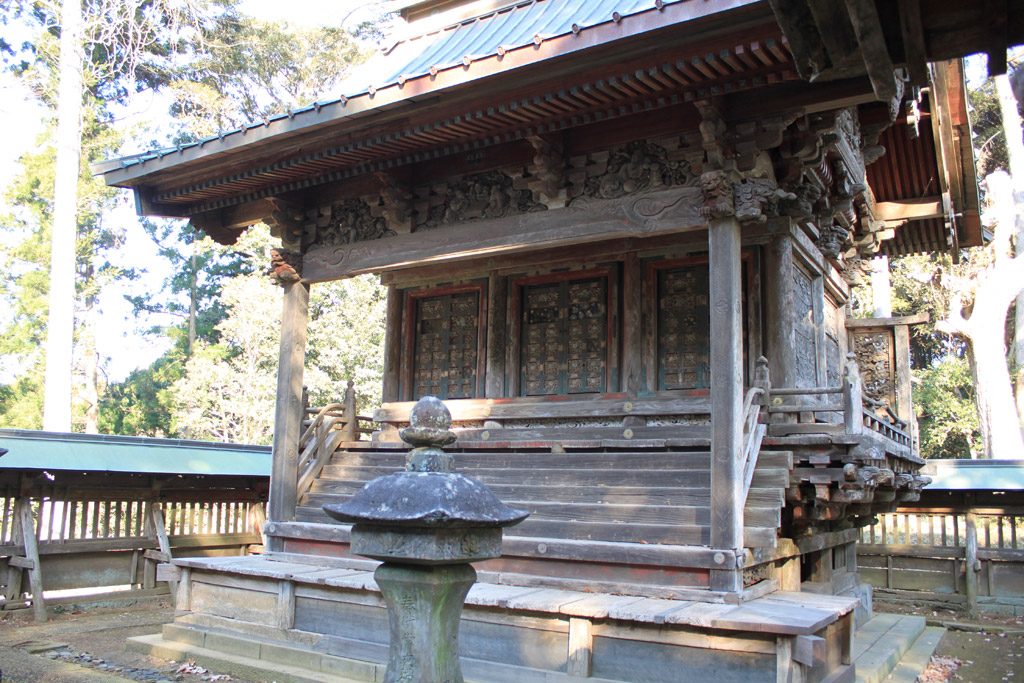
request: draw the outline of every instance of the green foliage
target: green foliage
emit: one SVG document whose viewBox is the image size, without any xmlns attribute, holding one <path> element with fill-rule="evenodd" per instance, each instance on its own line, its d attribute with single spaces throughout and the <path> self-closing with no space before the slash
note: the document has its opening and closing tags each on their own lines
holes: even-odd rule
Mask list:
<svg viewBox="0 0 1024 683">
<path fill-rule="evenodd" d="M 99 424 L 101 433 L 163 437 L 175 436 L 172 421 L 173 398 L 170 388 L 184 376 L 186 359 L 184 335 L 178 330 L 172 330 L 179 338 L 178 342 L 167 352 L 149 366 L 132 372 L 124 381 L 110 385 L 105 395 L 101 398 Z"/>
<path fill-rule="evenodd" d="M 948 254 L 930 254 L 909 256 L 892 259 L 890 263 L 893 314 L 898 316 L 925 313 L 929 315 L 929 322 L 911 327 L 911 363 L 914 368 L 927 368 L 951 355 L 961 357 L 967 352 L 962 339 L 935 330 L 935 323 L 946 317 L 949 304 L 949 292 L 945 283 L 948 273 L 962 271 L 967 264 L 954 266 Z"/>
<path fill-rule="evenodd" d="M 306 379 L 311 405 L 321 405 L 342 400 L 348 380 L 354 381 L 359 414 L 370 414 L 381 402 L 386 305 L 386 289 L 380 285 L 376 276 L 366 275 L 345 280 L 314 285 L 311 292 Z"/>
<path fill-rule="evenodd" d="M 186 364 L 184 375 L 172 385 L 172 429 L 182 437 L 246 443 L 269 443 L 272 437 L 280 318 L 279 309 L 269 313 L 267 303 L 279 297 L 279 292 L 267 279 L 259 275 L 241 275 L 226 282 L 221 295 L 228 314 L 218 326 L 220 341 L 213 344 L 199 343 Z"/>
<path fill-rule="evenodd" d="M 967 358 L 950 356 L 930 367 L 915 370 L 915 402 L 917 406 L 921 454 L 928 458 L 970 458 L 977 454 L 981 445 L 979 423 L 974 400 L 974 382 Z"/>
<path fill-rule="evenodd" d="M 1009 164 L 1005 133 L 1003 129 L 1000 107 L 994 81 L 989 77 L 979 87 L 968 90 L 973 140 L 972 142 L 975 152 L 978 176 L 982 178 L 999 169 L 1007 170 Z"/>
<path fill-rule="evenodd" d="M 327 95 L 334 95 L 340 82 L 353 65 L 367 57 L 346 30 L 330 27 L 299 29 L 276 23 L 238 17 L 221 23 L 204 37 L 209 49 L 195 57 L 181 75 L 173 80 L 170 89 L 174 99 L 171 112 L 183 125 L 183 138 L 193 139 L 236 128 L 248 122 L 258 121 Z"/>
</svg>

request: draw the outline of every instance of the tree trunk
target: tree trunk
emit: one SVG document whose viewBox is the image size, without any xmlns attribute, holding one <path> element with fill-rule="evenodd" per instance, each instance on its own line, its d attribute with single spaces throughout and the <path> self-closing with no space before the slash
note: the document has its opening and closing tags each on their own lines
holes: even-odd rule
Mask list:
<svg viewBox="0 0 1024 683">
<path fill-rule="evenodd" d="M 997 459 L 1024 459 L 1024 437 L 1021 433 L 1006 356 L 1004 328 L 1009 306 L 1024 287 L 1024 257 L 1010 258 L 1003 257 L 985 273 L 978 285 L 970 319 L 961 323 L 961 333 L 970 341 L 970 350 L 976 374 L 976 390 L 979 412 L 979 419 L 987 457 Z"/>
<path fill-rule="evenodd" d="M 97 314 L 95 302 L 91 302 L 84 314 L 84 329 L 80 331 L 80 336 L 83 378 L 84 384 L 81 394 L 81 398 L 85 405 L 84 416 L 84 432 L 88 434 L 98 434 L 99 403 L 99 369 L 98 354 L 96 342 Z"/>
<path fill-rule="evenodd" d="M 1002 118 L 1007 147 L 1012 185 L 1015 220 L 1014 239 L 1014 254 L 1019 257 L 1024 254 L 1024 137 L 1022 137 L 1022 123 L 1016 98 L 1008 78 L 1005 74 L 994 77 Z M 1014 387 L 1019 428 L 1024 432 L 1024 290 L 1016 296 L 1011 355 L 1010 356 L 1014 373 Z"/>
<path fill-rule="evenodd" d="M 53 220 L 51 234 L 51 252 L 45 376 L 43 428 L 49 431 L 71 431 L 71 395 L 74 300 L 75 249 L 77 218 L 77 188 L 80 170 L 82 94 L 82 13 L 81 0 L 64 0 L 62 5 L 59 74 L 57 143 Z"/>
</svg>

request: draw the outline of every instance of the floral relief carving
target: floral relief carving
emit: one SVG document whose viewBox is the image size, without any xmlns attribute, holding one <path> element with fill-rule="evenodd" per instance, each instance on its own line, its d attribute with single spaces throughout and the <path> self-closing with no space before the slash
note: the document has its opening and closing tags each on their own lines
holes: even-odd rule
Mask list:
<svg viewBox="0 0 1024 683">
<path fill-rule="evenodd" d="M 481 218 L 493 218 L 548 209 L 545 205 L 534 200 L 533 193 L 528 189 L 517 189 L 512 178 L 502 172 L 488 172 L 464 177 L 448 183 L 433 192 L 432 199 L 441 201 L 431 202 L 417 216 L 416 229 L 429 229 L 443 225 Z"/>
<path fill-rule="evenodd" d="M 368 203 L 361 199 L 345 199 L 321 210 L 325 218 L 323 227 L 317 227 L 311 243 L 318 246 L 329 247 L 351 244 L 357 242 L 372 240 L 394 235 L 396 233 L 388 228 L 387 220 L 380 216 L 374 216 Z"/>
<path fill-rule="evenodd" d="M 678 185 L 693 185 L 697 177 L 688 162 L 669 160 L 669 152 L 663 147 L 644 140 L 638 140 L 629 143 L 621 148 L 610 153 L 603 172 L 587 177 L 583 184 L 582 196 L 603 199 L 613 199 L 648 190 Z"/>
</svg>

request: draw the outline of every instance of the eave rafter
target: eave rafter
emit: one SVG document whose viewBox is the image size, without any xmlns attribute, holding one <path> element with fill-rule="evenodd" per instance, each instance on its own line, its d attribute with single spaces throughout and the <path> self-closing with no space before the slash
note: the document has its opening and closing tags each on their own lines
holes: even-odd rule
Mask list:
<svg viewBox="0 0 1024 683">
<path fill-rule="evenodd" d="M 232 174 L 159 190 L 140 188 L 150 211 L 193 216 L 321 185 L 501 143 L 541 136 L 570 128 L 670 106 L 698 99 L 797 80 L 785 42 L 774 27 L 767 27 L 724 49 L 720 42 L 689 46 L 688 50 L 620 65 L 614 70 L 590 71 L 566 86 L 564 80 L 542 83 L 511 99 L 470 102 L 441 119 L 434 114 L 368 137 L 351 136 L 344 144 L 293 155 Z"/>
</svg>

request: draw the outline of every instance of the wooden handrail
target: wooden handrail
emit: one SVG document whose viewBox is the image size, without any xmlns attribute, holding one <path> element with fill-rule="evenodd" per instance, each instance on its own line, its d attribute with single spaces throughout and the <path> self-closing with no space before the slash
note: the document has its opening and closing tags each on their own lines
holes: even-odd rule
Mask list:
<svg viewBox="0 0 1024 683">
<path fill-rule="evenodd" d="M 767 429 L 766 425 L 761 423 L 760 417 L 770 391 L 770 382 L 767 359 L 762 356 L 758 358 L 755 374 L 755 385 L 748 390 L 745 397 L 743 410 L 744 420 L 744 426 L 743 451 L 741 455 L 743 459 L 743 480 L 742 501 L 747 501 L 762 442 Z"/>
</svg>

